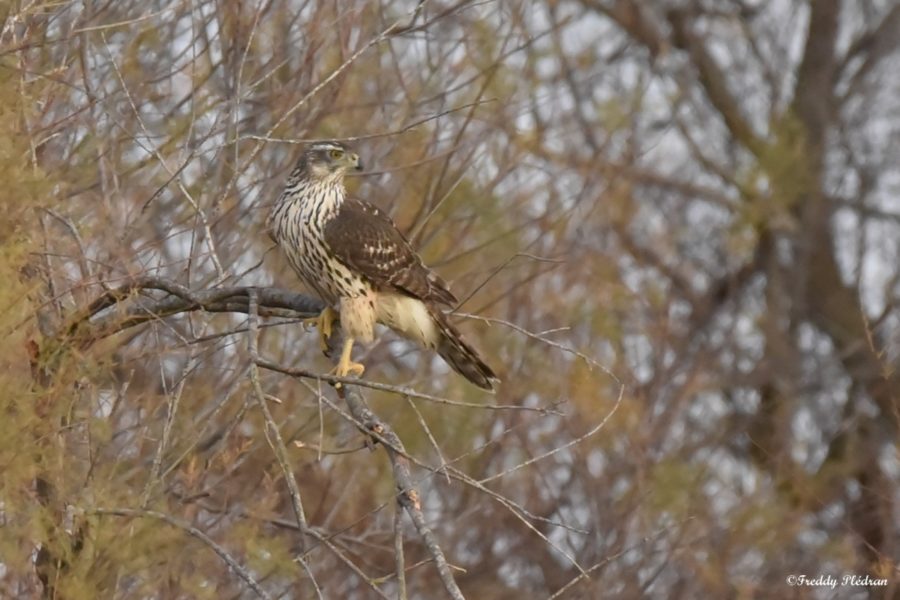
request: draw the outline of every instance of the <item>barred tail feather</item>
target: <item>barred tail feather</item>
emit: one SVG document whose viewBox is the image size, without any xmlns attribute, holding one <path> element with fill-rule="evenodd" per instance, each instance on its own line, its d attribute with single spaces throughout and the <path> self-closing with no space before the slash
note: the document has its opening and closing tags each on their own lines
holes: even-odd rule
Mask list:
<svg viewBox="0 0 900 600">
<path fill-rule="evenodd" d="M 500 381 L 491 368 L 485 363 L 476 350 L 463 339 L 462 335 L 441 310 L 435 307 L 429 307 L 433 320 L 437 327 L 439 336 L 437 342 L 436 351 L 455 371 L 463 376 L 476 386 L 489 391 L 493 391 L 495 383 Z"/>
</svg>

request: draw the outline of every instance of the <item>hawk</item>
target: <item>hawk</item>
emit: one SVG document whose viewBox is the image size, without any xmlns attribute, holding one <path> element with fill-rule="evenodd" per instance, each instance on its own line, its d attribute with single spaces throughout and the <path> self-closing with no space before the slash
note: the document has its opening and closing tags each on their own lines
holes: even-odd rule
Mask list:
<svg viewBox="0 0 900 600">
<path fill-rule="evenodd" d="M 327 304 L 316 320 L 325 351 L 334 321 L 338 318 L 345 337 L 340 359 L 334 373 L 340 376 L 364 373 L 364 366 L 350 360 L 355 339 L 367 343 L 373 341 L 375 324 L 379 323 L 436 352 L 457 372 L 481 389 L 492 390 L 498 377 L 450 322 L 441 307 L 456 304 L 457 300 L 440 277 L 425 266 L 408 241 L 387 215 L 371 203 L 347 195 L 344 183 L 345 174 L 351 170 L 363 170 L 358 154 L 345 144 L 334 142 L 318 142 L 307 147 L 288 178 L 285 189 L 275 203 L 267 222 L 270 234 L 284 251 L 291 266 L 306 285 Z"/>
</svg>

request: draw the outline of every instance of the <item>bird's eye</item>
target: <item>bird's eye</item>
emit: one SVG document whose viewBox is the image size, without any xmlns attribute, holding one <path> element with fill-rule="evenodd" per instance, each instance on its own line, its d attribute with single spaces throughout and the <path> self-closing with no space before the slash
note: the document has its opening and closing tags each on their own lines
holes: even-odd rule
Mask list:
<svg viewBox="0 0 900 600">
<path fill-rule="evenodd" d="M 331 150 L 330 150 L 329 154 L 332 159 L 339 159 L 343 157 L 344 153 L 344 151 L 339 149 L 333 149 Z"/>
</svg>

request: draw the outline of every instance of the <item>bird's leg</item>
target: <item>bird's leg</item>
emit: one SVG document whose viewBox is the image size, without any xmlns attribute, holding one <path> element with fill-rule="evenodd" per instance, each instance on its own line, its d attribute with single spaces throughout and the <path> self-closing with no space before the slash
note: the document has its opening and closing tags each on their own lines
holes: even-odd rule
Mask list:
<svg viewBox="0 0 900 600">
<path fill-rule="evenodd" d="M 365 368 L 363 364 L 352 362 L 351 357 L 354 339 L 348 336 L 344 341 L 341 356 L 337 366 L 333 369 L 332 373 L 340 377 L 346 377 L 347 375 L 354 374 L 360 377 L 364 372 Z"/>
<path fill-rule="evenodd" d="M 318 316 L 305 320 L 306 323 L 315 325 L 320 335 L 320 348 L 324 354 L 329 350 L 328 341 L 333 331 L 333 324 L 337 318 L 337 314 L 332 307 L 328 306 L 320 312 Z"/>
</svg>

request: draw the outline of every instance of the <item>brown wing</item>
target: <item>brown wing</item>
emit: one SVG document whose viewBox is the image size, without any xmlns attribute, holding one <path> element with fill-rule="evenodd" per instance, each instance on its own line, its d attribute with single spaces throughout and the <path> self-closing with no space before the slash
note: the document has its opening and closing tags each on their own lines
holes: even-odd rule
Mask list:
<svg viewBox="0 0 900 600">
<path fill-rule="evenodd" d="M 392 288 L 425 301 L 436 302 L 448 305 L 455 304 L 457 300 L 440 277 L 425 266 L 410 244 L 394 224 L 389 216 L 372 204 L 353 198 L 346 198 L 336 216 L 325 225 L 324 240 L 331 252 L 346 266 L 368 279 L 379 288 Z"/>
</svg>

